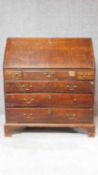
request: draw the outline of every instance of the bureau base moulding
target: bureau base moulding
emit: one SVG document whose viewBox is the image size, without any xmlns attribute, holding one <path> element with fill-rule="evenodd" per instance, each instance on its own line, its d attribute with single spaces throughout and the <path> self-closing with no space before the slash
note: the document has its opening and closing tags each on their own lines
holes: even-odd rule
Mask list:
<svg viewBox="0 0 98 175">
<path fill-rule="evenodd" d="M 4 128 L 5 130 L 5 136 L 9 136 L 8 137 L 12 135 L 14 131 L 18 131 L 16 130 L 27 128 L 25 127 L 32 128 L 68 128 L 66 127 L 71 128 L 76 128 L 80 129 L 84 131 L 88 134 L 89 137 L 91 137 L 95 136 L 95 125 L 93 124 L 82 124 L 84 125 L 78 124 L 5 124 Z"/>
</svg>

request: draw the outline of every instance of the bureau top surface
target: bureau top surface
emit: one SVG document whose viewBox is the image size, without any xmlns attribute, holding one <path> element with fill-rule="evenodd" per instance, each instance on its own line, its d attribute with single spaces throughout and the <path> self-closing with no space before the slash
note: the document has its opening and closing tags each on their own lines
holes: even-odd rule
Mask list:
<svg viewBox="0 0 98 175">
<path fill-rule="evenodd" d="M 94 68 L 95 66 L 94 56 L 93 52 L 92 43 L 91 39 L 87 38 L 76 39 L 76 38 L 71 39 L 61 38 L 9 38 L 7 41 L 5 55 L 4 64 L 4 68 Z"/>
</svg>

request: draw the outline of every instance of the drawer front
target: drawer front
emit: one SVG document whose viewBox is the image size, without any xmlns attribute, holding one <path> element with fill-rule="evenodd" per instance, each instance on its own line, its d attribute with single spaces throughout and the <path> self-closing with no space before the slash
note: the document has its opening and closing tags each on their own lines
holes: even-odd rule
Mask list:
<svg viewBox="0 0 98 175">
<path fill-rule="evenodd" d="M 50 109 L 52 108 L 47 109 L 47 108 L 29 108 L 7 108 L 6 112 L 7 118 L 7 122 L 18 123 L 60 123 L 58 124 L 63 123 L 92 123 L 93 121 L 93 110 L 91 109 L 74 109 L 54 108 Z"/>
<path fill-rule="evenodd" d="M 62 80 L 94 80 L 95 74 L 94 76 L 95 72 L 91 70 L 86 71 L 85 69 L 85 71 L 77 70 L 79 71 L 75 70 L 63 70 L 59 71 L 61 70 L 56 71 L 52 70 L 41 71 L 27 70 L 22 70 L 21 68 L 21 71 L 17 70 L 6 70 L 4 71 L 5 79 L 8 80 L 50 80 L 48 81 L 55 80 L 53 81 Z"/>
<path fill-rule="evenodd" d="M 27 93 L 32 92 L 60 92 L 67 93 L 69 92 L 82 93 L 80 92 L 85 93 L 93 93 L 94 91 L 94 82 L 92 81 L 86 82 L 82 81 L 78 82 L 80 81 L 73 82 L 73 81 L 66 82 L 62 81 L 56 82 L 13 82 L 9 81 L 11 82 L 5 82 L 5 91 L 8 93 L 16 93 L 21 92 L 19 93 L 29 92 Z"/>
<path fill-rule="evenodd" d="M 39 94 L 6 94 L 5 99 L 6 97 L 6 106 L 14 106 L 19 107 L 26 106 L 45 107 L 56 107 L 54 106 L 59 107 L 92 107 L 93 105 L 93 95 L 87 94 L 59 94 L 61 93 L 57 94 L 43 94 L 37 93 Z"/>
</svg>

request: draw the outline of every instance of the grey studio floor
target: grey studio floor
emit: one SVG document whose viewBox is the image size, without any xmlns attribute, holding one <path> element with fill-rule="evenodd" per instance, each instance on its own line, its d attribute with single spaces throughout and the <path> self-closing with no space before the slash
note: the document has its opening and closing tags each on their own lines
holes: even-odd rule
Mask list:
<svg viewBox="0 0 98 175">
<path fill-rule="evenodd" d="M 0 175 L 66 175 L 98 175 L 98 107 L 97 109 L 98 103 L 98 64 L 98 0 L 35 0 L 0 0 Z M 11 138 L 4 137 L 4 130 L 3 128 L 5 120 L 4 109 L 4 101 L 3 80 L 3 76 L 2 69 L 4 53 L 5 45 L 7 37 L 91 37 L 93 40 L 94 50 L 96 61 L 96 69 L 95 110 L 96 136 L 90 139 L 84 132 L 75 130 L 51 130 L 40 130 L 26 129 L 22 131 L 14 133 Z"/>
<path fill-rule="evenodd" d="M 3 128 L 3 124 L 0 128 L 0 175 L 22 175 L 20 174 L 26 175 L 31 174 L 40 175 L 42 174 L 47 175 L 45 174 L 54 175 L 65 174 L 69 175 L 73 174 L 78 175 L 98 175 L 98 123 L 96 120 L 97 127 L 96 132 L 96 136 L 92 138 L 90 138 L 84 133 L 80 131 L 79 134 L 75 129 L 74 131 L 68 130 L 57 131 L 49 130 L 45 131 L 37 130 L 38 131 L 31 129 L 30 130 L 26 129 L 19 132 L 15 132 L 10 138 L 5 138 L 4 135 Z"/>
</svg>

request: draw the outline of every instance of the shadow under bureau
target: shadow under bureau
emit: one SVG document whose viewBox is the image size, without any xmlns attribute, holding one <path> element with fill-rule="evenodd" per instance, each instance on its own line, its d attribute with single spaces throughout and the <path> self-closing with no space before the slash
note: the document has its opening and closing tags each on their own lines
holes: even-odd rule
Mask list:
<svg viewBox="0 0 98 175">
<path fill-rule="evenodd" d="M 5 52 L 4 65 L 3 67 L 4 71 L 4 80 L 5 102 L 5 106 L 6 122 L 4 127 L 5 129 L 5 136 L 10 136 L 15 130 L 26 127 L 53 128 L 64 128 L 68 127 L 75 128 L 79 128 L 85 130 L 89 136 L 94 136 L 95 132 L 94 117 L 94 98 L 95 76 L 95 64 L 92 43 L 91 39 L 87 38 L 81 39 L 63 39 L 53 38 L 55 39 L 47 38 L 8 38 Z"/>
</svg>

